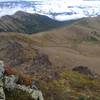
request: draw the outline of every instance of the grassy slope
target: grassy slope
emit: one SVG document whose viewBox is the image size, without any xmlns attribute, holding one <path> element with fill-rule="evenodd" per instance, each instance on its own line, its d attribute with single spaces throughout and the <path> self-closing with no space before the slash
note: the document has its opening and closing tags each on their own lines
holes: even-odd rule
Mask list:
<svg viewBox="0 0 100 100">
<path fill-rule="evenodd" d="M 42 90 L 43 90 L 44 96 L 47 100 L 99 100 L 100 98 L 100 80 L 92 80 L 88 78 L 88 77 L 75 72 L 71 72 L 65 71 L 61 73 L 59 73 L 58 78 L 59 79 L 53 80 L 47 80 L 47 82 L 44 81 L 39 79 L 39 83 Z M 42 87 L 45 86 L 47 87 Z"/>
<path fill-rule="evenodd" d="M 44 81 L 44 79 L 42 79 L 39 77 L 33 77 L 35 81 L 39 83 L 38 85 L 39 87 L 42 91 L 45 99 L 48 100 L 100 100 L 100 80 L 96 79 L 97 80 L 92 80 L 87 77 L 87 76 L 79 74 L 80 73 L 69 71 L 65 71 L 61 73 L 58 73 L 60 74 L 55 76 L 58 78 L 54 79 L 49 80 L 51 79 L 49 79 Z M 15 90 L 8 92 L 6 89 L 5 91 L 7 100 L 33 100 L 29 97 L 31 96 L 27 93 L 25 93 L 19 90 Z"/>
<path fill-rule="evenodd" d="M 72 25 L 65 27 L 46 32 L 42 32 L 32 36 L 33 40 L 37 41 L 37 42 L 42 48 L 40 50 L 48 54 L 53 64 L 57 66 L 65 66 L 70 69 L 73 67 L 80 65 L 88 66 L 90 68 L 94 70 L 99 73 L 100 71 L 100 66 L 99 68 L 100 62 L 99 57 L 100 59 L 100 52 L 99 54 L 100 48 L 100 44 L 99 46 L 100 40 L 100 33 L 99 29 L 91 28 L 80 24 L 81 21 L 78 22 Z M 95 22 L 94 24 L 98 22 L 93 21 Z M 90 24 L 91 26 L 93 25 L 91 24 Z M 88 22 L 89 23 L 92 21 Z M 96 34 L 95 32 L 96 29 Z M 99 25 L 99 22 L 98 23 Z"/>
<path fill-rule="evenodd" d="M 6 98 L 6 100 L 33 100 L 28 93 L 22 92 L 24 91 L 19 90 L 15 89 L 17 90 L 10 90 L 12 91 L 5 90 Z"/>
</svg>

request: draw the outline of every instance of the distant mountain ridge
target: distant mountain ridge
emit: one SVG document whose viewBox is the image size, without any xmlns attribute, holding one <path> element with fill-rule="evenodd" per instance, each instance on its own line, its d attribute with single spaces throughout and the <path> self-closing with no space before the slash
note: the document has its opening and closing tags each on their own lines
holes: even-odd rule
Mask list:
<svg viewBox="0 0 100 100">
<path fill-rule="evenodd" d="M 54 28 L 55 28 L 62 25 L 63 24 L 64 24 L 63 22 L 59 22 L 49 18 L 49 17 L 42 15 L 36 14 L 32 14 L 21 11 L 16 12 L 15 14 L 10 16 L 11 15 L 8 15 L 1 17 L 0 22 L 0 32 L 16 32 L 23 33 L 27 33 L 29 34 L 38 32 L 48 30 Z"/>
</svg>

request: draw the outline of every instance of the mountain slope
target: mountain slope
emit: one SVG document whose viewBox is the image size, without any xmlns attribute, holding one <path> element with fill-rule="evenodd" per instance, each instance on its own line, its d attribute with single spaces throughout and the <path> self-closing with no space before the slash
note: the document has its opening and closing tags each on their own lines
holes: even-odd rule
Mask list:
<svg viewBox="0 0 100 100">
<path fill-rule="evenodd" d="M 99 52 L 100 50 L 100 45 L 99 47 L 100 39 L 100 31 L 98 26 L 100 25 L 99 21 L 100 19 L 100 17 L 96 17 L 98 18 L 93 18 L 87 19 L 89 18 L 79 20 L 76 22 L 68 26 L 66 26 L 49 31 L 43 32 L 37 33 L 39 34 L 28 35 L 12 33 L 0 33 L 1 42 L 0 43 L 1 52 L 0 53 L 0 58 L 5 60 L 8 64 L 9 61 L 11 65 L 19 66 L 24 65 L 26 61 L 28 65 L 26 66 L 29 66 L 27 70 L 32 71 L 33 71 L 34 68 L 37 67 L 36 70 L 38 70 L 38 67 L 36 66 L 43 66 L 41 67 L 42 69 L 44 65 L 46 68 L 46 65 L 52 66 L 51 68 L 53 71 L 53 68 L 52 67 L 55 66 L 55 69 L 58 65 L 60 71 L 63 65 L 67 69 L 71 69 L 75 66 L 81 65 L 88 66 L 89 66 L 89 68 L 94 70 L 99 73 L 100 71 L 100 66 L 99 68 L 100 62 L 99 58 L 100 56 Z M 31 64 L 35 66 L 32 69 Z M 35 58 L 35 60 L 33 55 L 37 55 Z M 39 63 L 35 63 L 34 61 L 38 62 Z M 34 62 L 32 63 L 34 64 L 30 63 L 30 62 Z"/>
<path fill-rule="evenodd" d="M 50 58 L 52 63 L 57 66 L 65 66 L 65 68 L 70 69 L 74 67 L 75 66 L 80 65 L 89 66 L 89 68 L 94 70 L 99 73 L 100 71 L 99 62 L 100 62 L 99 58 L 100 58 L 99 50 L 100 52 L 100 44 L 99 46 L 100 40 L 100 32 L 99 28 L 100 22 L 99 23 L 100 17 L 96 17 L 98 18 L 93 18 L 87 19 L 89 18 L 83 19 L 81 19 L 81 20 L 74 23 L 73 25 L 67 26 L 57 29 L 51 31 L 43 32 L 39 33 L 35 35 L 32 35 L 33 40 L 37 41 L 39 45 L 40 43 L 43 48 L 41 50 L 45 52 Z M 89 26 L 89 27 L 86 26 L 90 25 Z"/>
<path fill-rule="evenodd" d="M 0 20 L 0 32 L 16 32 L 23 33 L 27 33 L 29 34 L 38 32 L 47 30 L 58 27 L 64 24 L 63 22 L 59 22 L 51 19 L 50 18 L 43 15 L 33 14 L 28 13 L 20 11 L 17 12 L 13 15 L 11 16 L 7 15 L 2 17 Z"/>
<path fill-rule="evenodd" d="M 57 70 L 61 70 L 64 65 L 65 67 L 63 68 L 67 69 L 71 69 L 75 66 L 82 65 L 87 66 L 91 69 L 95 70 L 98 74 L 100 71 L 100 66 L 99 68 L 100 62 L 99 58 L 100 56 L 99 52 L 100 50 L 100 45 L 99 47 L 100 39 L 100 31 L 98 25 L 100 24 L 99 21 L 100 18 L 99 17 L 97 18 L 93 18 L 93 20 L 91 21 L 92 18 L 88 19 L 83 19 L 79 20 L 73 24 L 52 30 L 51 31 L 41 32 L 37 34 L 30 35 L 30 36 L 22 34 L 8 33 L 0 33 L 1 41 L 0 45 L 1 49 L 1 51 L 0 55 L 1 59 L 6 58 L 4 59 L 7 63 L 10 62 L 10 64 L 17 66 L 23 66 L 25 63 L 27 68 L 28 66 L 27 71 L 32 72 L 35 67 L 37 71 L 38 70 L 38 66 L 42 68 L 48 66 L 52 66 L 51 69 L 53 72 L 53 68 L 54 66 L 58 68 Z M 35 58 L 31 55 L 37 55 Z M 90 25 L 89 27 L 85 26 L 88 25 L 89 24 Z M 88 21 L 88 24 L 86 22 L 84 21 Z M 86 25 L 83 24 L 86 23 Z M 27 63 L 24 62 L 28 61 L 27 62 Z M 35 65 L 34 66 L 34 67 L 31 66 Z M 93 23 L 95 24 L 90 24 Z M 14 34 L 16 35 L 11 35 Z M 39 63 L 34 63 L 37 62 Z M 3 37 L 3 41 L 2 39 Z"/>
<path fill-rule="evenodd" d="M 42 74 L 44 72 L 45 68 L 49 68 L 51 65 L 51 63 L 48 57 L 49 56 L 42 52 L 41 52 L 36 45 L 38 45 L 36 41 L 31 38 L 30 36 L 22 34 L 12 33 L 0 33 L 0 59 L 1 59 L 6 62 L 4 63 L 14 67 L 18 69 L 20 73 L 20 69 L 23 73 L 33 74 L 31 73 L 37 74 L 37 70 L 38 72 L 38 74 Z"/>
</svg>

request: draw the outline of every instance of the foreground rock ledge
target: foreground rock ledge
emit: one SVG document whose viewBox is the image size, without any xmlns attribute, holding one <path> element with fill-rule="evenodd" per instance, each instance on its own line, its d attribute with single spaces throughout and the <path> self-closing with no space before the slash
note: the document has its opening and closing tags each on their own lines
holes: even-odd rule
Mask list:
<svg viewBox="0 0 100 100">
<path fill-rule="evenodd" d="M 31 88 L 28 86 L 17 84 L 18 78 L 18 77 L 14 75 L 7 76 L 3 73 L 5 72 L 4 66 L 4 62 L 2 61 L 0 61 L 0 100 L 6 100 L 6 97 L 4 92 L 4 88 L 6 88 L 9 92 L 11 90 L 18 89 L 26 92 L 30 94 L 31 98 L 35 100 L 44 100 L 42 93 L 40 90 L 38 90 L 34 84 L 32 84 L 32 88 Z"/>
</svg>

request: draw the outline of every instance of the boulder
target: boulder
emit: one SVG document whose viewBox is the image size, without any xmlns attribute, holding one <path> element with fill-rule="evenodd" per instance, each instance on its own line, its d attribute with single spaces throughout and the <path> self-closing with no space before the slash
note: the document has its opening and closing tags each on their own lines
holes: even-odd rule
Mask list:
<svg viewBox="0 0 100 100">
<path fill-rule="evenodd" d="M 88 68 L 89 67 L 83 66 L 78 66 L 76 67 L 75 67 L 71 70 L 73 71 L 80 72 L 78 73 L 86 75 L 92 79 L 100 78 L 98 77 L 100 76 L 93 71 Z"/>
<path fill-rule="evenodd" d="M 14 76 L 15 75 L 12 75 L 8 76 L 4 76 L 4 81 L 5 79 L 4 83 L 4 87 L 8 90 L 13 90 L 16 86 L 16 82 L 18 81 L 18 77 Z"/>
</svg>

